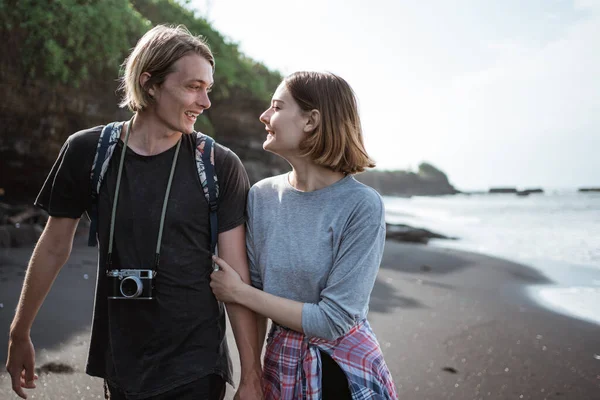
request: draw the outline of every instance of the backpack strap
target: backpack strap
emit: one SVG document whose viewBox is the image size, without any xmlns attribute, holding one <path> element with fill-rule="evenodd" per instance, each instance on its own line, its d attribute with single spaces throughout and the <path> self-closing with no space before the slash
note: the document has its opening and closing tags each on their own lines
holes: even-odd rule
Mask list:
<svg viewBox="0 0 600 400">
<path fill-rule="evenodd" d="M 219 188 L 215 168 L 215 159 L 214 155 L 215 141 L 210 137 L 196 131 L 196 147 L 195 156 L 198 175 L 207 201 L 209 205 L 210 215 L 211 247 L 212 254 L 215 254 L 218 241 L 218 221 L 217 217 Z"/>
<path fill-rule="evenodd" d="M 90 219 L 90 227 L 88 241 L 88 246 L 95 247 L 97 244 L 98 218 L 98 207 L 97 200 L 99 191 L 103 181 L 103 178 L 108 168 L 110 159 L 118 142 L 123 124 L 123 122 L 113 122 L 105 126 L 102 130 L 99 138 L 95 156 L 90 175 L 91 181 L 91 209 L 88 215 Z"/>
<path fill-rule="evenodd" d="M 210 215 L 211 245 L 211 253 L 215 254 L 218 241 L 218 220 L 217 216 L 219 188 L 217 176 L 215 171 L 214 156 L 215 141 L 210 137 L 199 132 L 195 132 L 196 140 L 195 160 L 199 177 L 205 197 L 209 205 Z M 89 217 L 91 222 L 88 240 L 88 246 L 97 246 L 98 216 L 98 209 L 97 200 L 109 163 L 119 139 L 124 122 L 113 122 L 105 126 L 100 135 L 93 165 L 91 170 L 92 202 Z"/>
</svg>

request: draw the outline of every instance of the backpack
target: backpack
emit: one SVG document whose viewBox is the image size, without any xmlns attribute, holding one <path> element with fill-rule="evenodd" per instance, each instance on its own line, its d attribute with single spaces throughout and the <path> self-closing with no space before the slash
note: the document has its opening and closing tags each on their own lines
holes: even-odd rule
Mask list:
<svg viewBox="0 0 600 400">
<path fill-rule="evenodd" d="M 215 254 L 218 238 L 218 222 L 217 217 L 219 188 L 214 166 L 214 140 L 210 137 L 199 132 L 194 132 L 195 138 L 195 158 L 198 175 L 202 186 L 205 197 L 209 205 L 210 215 L 211 247 L 211 253 Z M 91 208 L 88 214 L 91 220 L 88 241 L 88 246 L 95 247 L 98 241 L 97 235 L 98 225 L 98 208 L 97 201 L 101 186 L 111 158 L 117 145 L 124 122 L 114 122 L 108 124 L 103 128 L 99 138 L 97 149 L 91 171 L 92 194 L 91 192 L 92 201 Z"/>
</svg>

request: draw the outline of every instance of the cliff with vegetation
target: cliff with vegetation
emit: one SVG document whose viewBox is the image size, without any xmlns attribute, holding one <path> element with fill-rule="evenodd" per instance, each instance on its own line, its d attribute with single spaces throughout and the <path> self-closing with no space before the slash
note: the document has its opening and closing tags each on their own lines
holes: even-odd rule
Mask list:
<svg viewBox="0 0 600 400">
<path fill-rule="evenodd" d="M 237 45 L 228 41 L 207 22 L 179 3 L 172 0 L 105 0 L 98 2 L 71 0 L 40 2 L 33 0 L 6 1 L 0 1 L 0 86 L 4 95 L 0 105 L 0 187 L 5 191 L 5 200 L 31 202 L 41 185 L 64 140 L 78 130 L 112 121 L 129 119 L 131 113 L 118 107 L 117 80 L 122 62 L 143 33 L 156 24 L 184 24 L 192 33 L 206 37 L 215 55 L 217 68 L 211 108 L 197 121 L 196 129 L 212 135 L 221 143 L 234 149 L 245 163 L 252 181 L 285 170 L 286 164 L 277 157 L 263 151 L 264 129 L 257 116 L 269 105 L 270 96 L 281 79 L 281 75 L 250 59 L 240 52 Z"/>
<path fill-rule="evenodd" d="M 261 149 L 266 132 L 257 118 L 269 104 L 271 94 L 282 78 L 280 74 L 242 54 L 237 45 L 227 40 L 206 21 L 177 1 L 171 0 L 106 0 L 95 2 L 84 0 L 62 0 L 47 2 L 32 0 L 0 0 L 0 85 L 3 95 L 0 105 L 0 190 L 0 201 L 22 203 L 32 202 L 66 138 L 78 130 L 130 117 L 130 112 L 118 107 L 119 95 L 116 91 L 121 64 L 140 37 L 151 27 L 158 24 L 184 24 L 193 34 L 205 36 L 216 58 L 215 86 L 211 95 L 212 105 L 197 121 L 196 129 L 209 134 L 238 153 L 247 170 L 252 183 L 290 168 L 285 161 Z M 444 174 L 427 164 L 423 164 L 417 173 L 398 171 L 379 171 L 360 174 L 359 179 L 387 195 L 444 194 L 456 192 Z"/>
</svg>

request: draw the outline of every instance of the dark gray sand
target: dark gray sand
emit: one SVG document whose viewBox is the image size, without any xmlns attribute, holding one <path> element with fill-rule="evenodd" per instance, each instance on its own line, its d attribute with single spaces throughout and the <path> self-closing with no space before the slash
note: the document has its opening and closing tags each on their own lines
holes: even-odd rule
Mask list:
<svg viewBox="0 0 600 400">
<path fill-rule="evenodd" d="M 531 268 L 504 260 L 460 251 L 388 241 L 381 269 L 372 295 L 369 319 L 377 335 L 394 378 L 401 399 L 437 400 L 446 399 L 534 399 L 589 400 L 600 399 L 600 326 L 552 312 L 535 304 L 524 295 L 527 285 L 551 284 L 549 280 Z M 96 272 L 96 250 L 83 245 L 84 240 L 79 238 L 69 262 L 61 272 L 34 324 L 32 338 L 36 347 L 37 367 L 42 369 L 37 389 L 28 392 L 30 399 L 103 399 L 102 380 L 84 375 L 84 369 L 88 343 Z M 0 250 L 0 333 L 6 339 L 31 248 Z M 10 389 L 10 379 L 6 373 L 0 373 L 0 399 L 17 399 Z M 239 371 L 233 338 L 229 330 L 229 337 L 237 378 Z M 7 345 L 0 342 L 0 360 L 5 364 Z M 233 390 L 228 388 L 228 399 L 233 398 Z"/>
</svg>

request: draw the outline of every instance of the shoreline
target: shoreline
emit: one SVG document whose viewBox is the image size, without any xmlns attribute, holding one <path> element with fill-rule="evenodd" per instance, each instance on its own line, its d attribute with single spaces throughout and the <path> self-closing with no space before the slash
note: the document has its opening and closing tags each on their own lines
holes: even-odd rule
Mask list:
<svg viewBox="0 0 600 400">
<path fill-rule="evenodd" d="M 590 265 L 583 265 L 554 260 L 532 259 L 513 257 L 503 254 L 492 254 L 481 252 L 469 245 L 456 241 L 451 242 L 444 240 L 438 240 L 434 239 L 428 244 L 434 247 L 449 249 L 477 254 L 490 257 L 495 257 L 531 268 L 547 278 L 550 282 L 528 285 L 524 288 L 525 295 L 537 304 L 551 311 L 598 325 L 600 330 L 600 269 Z"/>
<path fill-rule="evenodd" d="M 600 329 L 597 325 L 561 314 L 542 306 L 528 295 L 527 288 L 536 285 L 549 285 L 553 282 L 536 269 L 500 258 L 461 250 L 431 246 L 411 245 L 388 241 L 378 281 L 394 284 L 401 289 L 398 294 L 392 291 L 385 301 L 384 313 L 372 312 L 370 316 L 402 399 L 565 399 L 584 400 L 597 398 L 600 391 Z M 393 308 L 394 298 L 399 304 Z"/>
<path fill-rule="evenodd" d="M 580 400 L 596 398 L 600 388 L 600 359 L 600 329 L 597 325 L 563 315 L 542 306 L 528 295 L 527 288 L 539 285 L 552 285 L 553 281 L 533 268 L 503 259 L 466 251 L 438 246 L 402 243 L 388 240 L 378 277 L 371 297 L 369 319 L 380 343 L 401 399 L 569 399 Z M 93 304 L 96 270 L 96 249 L 85 247 L 85 235 L 79 235 L 71 257 L 59 275 L 33 327 L 32 338 L 36 347 L 36 368 L 53 361 L 74 368 L 71 373 L 42 373 L 35 391 L 28 391 L 38 399 L 103 399 L 102 381 L 84 374 Z M 0 331 L 7 335 L 31 248 L 0 249 Z M 18 398 L 12 394 L 7 373 L 0 374 L 0 399 Z M 238 356 L 230 329 L 228 335 L 236 384 L 239 377 Z M 6 343 L 0 344 L 0 359 L 6 360 Z M 226 399 L 233 399 L 233 390 L 229 386 Z"/>
</svg>

